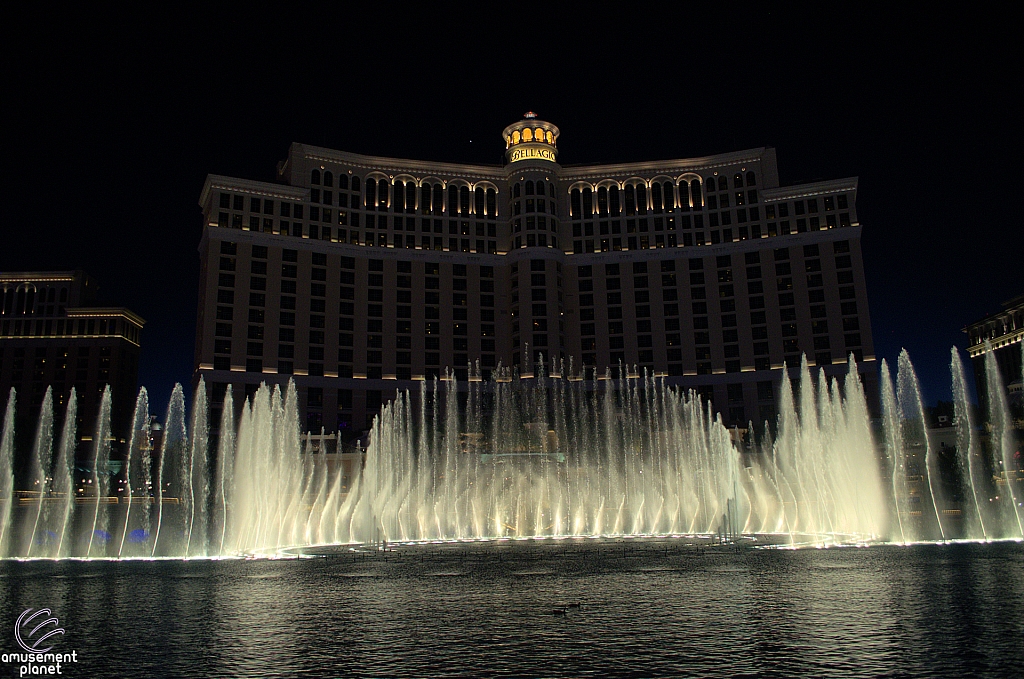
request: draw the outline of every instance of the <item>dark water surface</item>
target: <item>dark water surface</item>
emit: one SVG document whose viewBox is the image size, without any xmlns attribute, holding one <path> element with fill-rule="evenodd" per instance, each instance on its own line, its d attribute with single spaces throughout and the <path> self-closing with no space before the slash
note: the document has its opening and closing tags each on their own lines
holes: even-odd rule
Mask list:
<svg viewBox="0 0 1024 679">
<path fill-rule="evenodd" d="M 400 547 L 390 553 L 342 553 L 326 558 L 269 561 L 3 562 L 0 566 L 0 651 L 17 652 L 13 624 L 24 608 L 50 608 L 66 630 L 53 651 L 77 651 L 79 663 L 64 666 L 62 677 L 439 677 L 443 676 L 600 677 L 787 677 L 911 677 L 1024 677 L 1024 545 L 1018 543 L 787 551 L 693 547 L 681 541 L 562 541 Z M 0 676 L 19 676 L 18 663 L 0 664 Z"/>
</svg>

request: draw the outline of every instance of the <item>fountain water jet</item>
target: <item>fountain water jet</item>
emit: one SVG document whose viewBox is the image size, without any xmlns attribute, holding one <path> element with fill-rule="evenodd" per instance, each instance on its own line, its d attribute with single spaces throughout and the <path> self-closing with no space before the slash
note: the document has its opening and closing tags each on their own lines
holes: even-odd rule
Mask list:
<svg viewBox="0 0 1024 679">
<path fill-rule="evenodd" d="M 111 444 L 110 418 L 111 412 L 111 394 L 109 385 L 107 385 L 101 398 L 94 442 L 94 454 L 92 460 L 92 490 L 95 494 L 95 499 L 91 534 L 90 532 L 86 556 L 106 556 L 107 544 L 109 540 L 109 534 L 106 530 L 107 526 L 107 513 L 100 511 L 102 504 L 107 501 L 110 482 L 108 463 L 110 458 Z M 94 545 L 98 537 L 102 547 L 97 546 L 94 553 Z"/>
<path fill-rule="evenodd" d="M 1014 457 L 1014 443 L 1012 438 L 1006 393 L 994 352 L 990 343 L 986 342 L 985 364 L 987 393 L 992 431 L 992 444 L 994 456 L 1002 468 L 1002 474 L 1010 501 L 1010 507 L 1005 512 L 1004 521 L 1010 535 L 1024 537 L 1024 521 L 1021 516 L 1022 510 L 1018 503 L 1014 487 L 1015 470 L 1013 461 Z"/>
<path fill-rule="evenodd" d="M 963 365 L 958 350 L 954 346 L 951 350 L 951 369 L 954 404 L 955 425 L 957 429 L 957 464 L 961 479 L 966 478 L 965 490 L 969 489 L 974 511 L 967 524 L 967 533 L 969 537 L 988 539 L 984 517 L 978 497 L 978 487 L 982 482 L 976 459 L 978 455 L 978 445 L 968 401 L 967 388 Z"/>
<path fill-rule="evenodd" d="M 53 471 L 53 489 L 55 498 L 63 498 L 63 505 L 59 517 L 60 532 L 58 544 L 53 555 L 59 558 L 67 556 L 69 547 L 67 538 L 73 515 L 75 493 L 73 473 L 77 420 L 77 390 L 72 386 L 68 400 L 58 454 Z"/>
<path fill-rule="evenodd" d="M 150 428 L 148 393 L 144 386 L 137 397 L 127 455 L 124 466 L 125 470 L 125 483 L 127 508 L 118 553 L 119 557 L 123 556 L 125 541 L 130 532 L 132 513 L 133 497 L 139 495 L 143 501 L 141 506 L 135 513 L 142 512 L 141 528 L 142 536 L 148 536 L 150 527 L 149 522 L 149 491 L 151 483 Z M 137 478 L 139 483 L 137 488 L 132 486 Z"/>
<path fill-rule="evenodd" d="M 15 498 L 15 489 L 13 468 L 15 415 L 17 400 L 16 392 L 13 386 L 9 393 L 2 431 L 0 435 L 0 554 L 7 554 L 8 544 L 11 540 L 9 528 L 10 520 Z"/>
<path fill-rule="evenodd" d="M 931 445 L 927 435 L 927 422 L 921 397 L 919 382 L 910 360 L 908 352 L 903 348 L 898 359 L 897 392 L 903 424 L 902 429 L 904 437 L 904 455 L 913 458 L 922 457 L 924 462 L 924 474 L 920 473 L 919 462 L 915 462 L 913 471 L 917 472 L 916 476 L 920 477 L 922 491 L 918 496 L 921 500 L 921 513 L 928 511 L 925 505 L 930 505 L 935 517 L 941 539 L 946 539 L 938 507 L 943 501 L 940 484 L 936 484 L 936 454 Z M 924 454 L 919 453 L 923 447 Z"/>
<path fill-rule="evenodd" d="M 140 391 L 128 448 L 111 452 L 108 397 L 90 446 L 89 516 L 74 517 L 75 488 L 71 477 L 76 399 L 69 401 L 47 502 L 28 502 L 12 517 L 15 393 L 10 395 L 0 447 L 1 538 L 7 554 L 18 556 L 176 556 L 266 553 L 295 546 L 358 542 L 489 538 L 716 533 L 729 541 L 744 532 L 782 532 L 793 545 L 820 545 L 890 539 L 911 543 L 929 534 L 919 515 L 937 516 L 936 537 L 1021 536 L 1019 513 L 1006 499 L 979 502 L 988 485 L 972 450 L 992 450 L 1008 472 L 990 481 L 993 489 L 1013 482 L 1005 400 L 989 399 L 1004 415 L 993 420 L 995 450 L 979 445 L 965 409 L 962 368 L 953 365 L 960 444 L 976 515 L 961 532 L 940 516 L 939 467 L 927 467 L 927 480 L 907 478 L 928 458 L 920 395 L 909 359 L 903 355 L 895 382 L 883 362 L 881 449 L 875 447 L 864 391 L 852 356 L 843 379 L 830 379 L 805 363 L 787 372 L 778 389 L 778 430 L 765 423 L 763 436 L 726 429 L 707 402 L 639 371 L 577 375 L 562 362 L 548 375 L 542 360 L 529 378 L 499 366 L 492 382 L 458 382 L 453 374 L 421 385 L 418 393 L 398 393 L 375 420 L 365 454 L 330 455 L 326 435 L 301 437 L 295 387 L 264 386 L 236 409 L 228 391 L 221 413 L 216 451 L 210 446 L 205 385 L 201 384 L 187 419 L 183 389 L 176 385 L 168 407 L 164 440 L 155 461 L 149 448 L 148 393 Z M 53 409 L 42 408 L 31 467 L 44 479 L 52 457 Z M 58 536 L 55 546 L 26 544 L 24 536 L 51 530 Z M 123 461 L 122 489 L 110 498 L 108 478 Z"/>
<path fill-rule="evenodd" d="M 37 542 L 41 548 L 48 540 L 47 533 L 39 534 L 40 521 L 43 517 L 44 507 L 48 507 L 47 500 L 49 492 L 49 472 L 52 461 L 53 443 L 53 413 L 52 388 L 47 387 L 41 406 L 31 464 L 29 482 L 38 495 L 31 529 L 28 533 L 28 543 L 26 552 L 30 557 Z"/>
</svg>

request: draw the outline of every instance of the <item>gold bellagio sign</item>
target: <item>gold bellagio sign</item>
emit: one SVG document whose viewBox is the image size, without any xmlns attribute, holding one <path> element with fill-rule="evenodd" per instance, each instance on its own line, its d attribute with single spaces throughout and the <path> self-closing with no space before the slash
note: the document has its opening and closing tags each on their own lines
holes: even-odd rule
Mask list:
<svg viewBox="0 0 1024 679">
<path fill-rule="evenodd" d="M 515 162 L 530 159 L 541 159 L 553 162 L 556 160 L 554 151 L 548 148 L 532 146 L 525 146 L 512 149 L 510 157 L 510 162 Z"/>
</svg>

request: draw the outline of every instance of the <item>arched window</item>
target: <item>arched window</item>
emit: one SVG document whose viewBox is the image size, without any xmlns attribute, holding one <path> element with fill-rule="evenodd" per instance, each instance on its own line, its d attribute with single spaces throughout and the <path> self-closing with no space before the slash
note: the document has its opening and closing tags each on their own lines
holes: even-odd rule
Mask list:
<svg viewBox="0 0 1024 679">
<path fill-rule="evenodd" d="M 557 197 L 556 196 L 555 190 L 556 192 L 555 185 L 552 183 L 548 183 L 548 193 L 549 197 L 553 198 Z"/>
<path fill-rule="evenodd" d="M 636 199 L 634 185 L 627 185 L 624 190 L 625 196 L 625 205 L 626 215 L 634 215 L 636 211 Z"/>
<path fill-rule="evenodd" d="M 520 198 L 521 194 L 521 184 L 517 183 L 516 183 L 513 188 L 513 198 Z"/>
<path fill-rule="evenodd" d="M 743 179 L 742 174 L 738 173 L 733 177 L 733 182 L 734 188 L 743 188 Z"/>
<path fill-rule="evenodd" d="M 406 199 L 405 212 L 408 213 L 415 213 L 416 185 L 412 182 L 408 182 L 405 186 Z"/>
<path fill-rule="evenodd" d="M 547 143 L 552 144 L 553 144 L 553 136 L 551 132 L 547 131 L 545 134 L 546 139 Z"/>
<path fill-rule="evenodd" d="M 579 218 L 581 214 L 581 194 L 579 189 L 572 189 L 570 196 L 570 216 L 574 218 Z"/>
<path fill-rule="evenodd" d="M 394 187 L 394 198 L 393 207 L 395 212 L 403 212 L 405 205 L 404 199 L 405 195 L 404 188 L 404 182 L 396 181 Z"/>
<path fill-rule="evenodd" d="M 435 184 L 433 188 L 432 210 L 434 215 L 439 215 L 443 214 L 443 188 L 441 184 Z"/>
<path fill-rule="evenodd" d="M 718 177 L 718 190 L 723 191 L 728 190 L 728 179 L 724 176 Z"/>
<path fill-rule="evenodd" d="M 483 187 L 477 187 L 474 192 L 475 212 L 478 217 L 484 216 L 485 193 Z"/>
<path fill-rule="evenodd" d="M 323 185 L 329 187 L 333 187 L 333 173 L 330 171 L 325 171 L 323 174 Z"/>
<path fill-rule="evenodd" d="M 647 190 L 645 185 L 636 185 L 637 198 L 636 196 L 638 214 L 644 215 L 648 213 L 648 209 Z"/>
<path fill-rule="evenodd" d="M 383 179 L 378 181 L 377 193 L 378 195 L 378 209 L 386 209 L 388 202 L 388 183 Z"/>
<path fill-rule="evenodd" d="M 752 171 L 748 171 L 746 175 L 746 182 L 747 186 L 756 186 L 755 179 L 755 173 Z"/>
<path fill-rule="evenodd" d="M 468 215 L 470 210 L 470 194 L 468 186 L 462 186 L 459 191 L 460 199 L 460 215 Z"/>
<path fill-rule="evenodd" d="M 608 217 L 608 191 L 606 187 L 599 187 L 597 193 L 597 202 L 599 215 L 602 217 Z"/>
<path fill-rule="evenodd" d="M 521 136 L 519 131 L 514 131 L 512 134 L 512 143 L 514 144 L 518 144 L 521 140 Z"/>
<path fill-rule="evenodd" d="M 490 217 L 494 217 L 497 215 L 496 204 L 496 190 L 490 187 L 487 191 L 487 209 L 486 214 Z"/>
<path fill-rule="evenodd" d="M 311 173 L 311 184 L 315 185 L 319 185 L 321 182 L 321 174 L 318 169 L 314 169 Z"/>
<path fill-rule="evenodd" d="M 620 192 L 618 186 L 611 186 L 609 193 L 609 204 L 611 216 L 620 216 L 621 214 Z"/>
<path fill-rule="evenodd" d="M 527 128 L 522 131 L 522 138 L 524 142 L 531 142 L 533 139 L 533 131 L 529 128 Z"/>
<path fill-rule="evenodd" d="M 365 195 L 366 207 L 370 209 L 374 209 L 376 205 L 376 193 L 377 181 L 371 178 L 366 180 L 366 190 Z"/>
<path fill-rule="evenodd" d="M 360 192 L 360 178 L 357 176 L 353 176 L 351 182 L 351 190 L 354 192 Z"/>
<path fill-rule="evenodd" d="M 525 182 L 525 195 L 529 196 L 530 195 L 534 195 L 534 183 L 531 179 Z"/>
<path fill-rule="evenodd" d="M 681 211 L 689 211 L 691 208 L 689 183 L 684 179 L 678 186 L 679 198 L 679 207 Z"/>
<path fill-rule="evenodd" d="M 661 184 L 657 183 L 652 184 L 651 191 L 651 200 L 654 214 L 658 214 L 662 212 L 663 208 Z"/>
<path fill-rule="evenodd" d="M 458 212 L 458 187 L 454 186 L 449 186 L 448 197 L 448 204 L 447 206 L 449 215 L 456 215 Z"/>
<path fill-rule="evenodd" d="M 664 206 L 666 211 L 671 210 L 675 207 L 673 182 L 663 182 L 662 187 Z"/>
<path fill-rule="evenodd" d="M 420 203 L 420 212 L 422 215 L 426 215 L 430 214 L 431 206 L 431 186 L 428 184 L 423 184 L 421 188 Z"/>
<path fill-rule="evenodd" d="M 714 177 L 708 177 L 704 179 L 704 184 L 707 188 L 707 192 L 714 192 L 716 189 L 716 183 Z"/>
<path fill-rule="evenodd" d="M 593 190 L 589 187 L 585 187 L 582 193 L 583 205 L 583 217 L 586 219 L 591 219 L 594 213 L 593 204 Z"/>
<path fill-rule="evenodd" d="M 691 205 L 692 204 L 694 210 L 702 210 L 703 206 L 703 199 L 701 189 L 701 183 L 699 179 L 695 179 L 690 182 Z"/>
<path fill-rule="evenodd" d="M 348 178 L 346 174 L 341 174 L 338 178 L 338 188 L 344 190 L 348 190 Z"/>
</svg>

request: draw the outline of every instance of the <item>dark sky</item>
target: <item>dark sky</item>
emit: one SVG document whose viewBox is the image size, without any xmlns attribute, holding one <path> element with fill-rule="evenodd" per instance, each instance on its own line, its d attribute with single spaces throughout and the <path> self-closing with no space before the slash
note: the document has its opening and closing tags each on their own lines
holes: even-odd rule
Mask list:
<svg viewBox="0 0 1024 679">
<path fill-rule="evenodd" d="M 486 18 L 483 5 L 440 5 L 417 12 L 384 2 L 369 12 L 247 8 L 146 18 L 129 13 L 99 15 L 55 6 L 3 20 L 3 200 L 0 204 L 0 271 L 85 269 L 99 280 L 101 301 L 129 307 L 146 319 L 140 377 L 160 413 L 175 381 L 188 382 L 192 371 L 201 226 L 197 199 L 208 172 L 269 181 L 292 140 L 367 154 L 453 162 L 500 163 L 502 128 L 531 109 L 561 128 L 560 159 L 565 164 L 671 159 L 774 145 L 783 184 L 860 176 L 859 209 L 876 354 L 892 361 L 905 346 L 916 364 L 928 402 L 949 398 L 949 348 L 964 345 L 962 328 L 1024 291 L 1024 230 L 1015 204 L 1022 181 L 1019 93 L 1022 84 L 1017 15 L 970 18 L 936 11 L 878 14 L 783 12 L 739 5 L 708 15 L 686 2 L 678 13 L 653 4 L 627 3 L 604 15 L 593 4 L 551 15 L 553 4 L 493 6 L 500 18 Z"/>
</svg>

